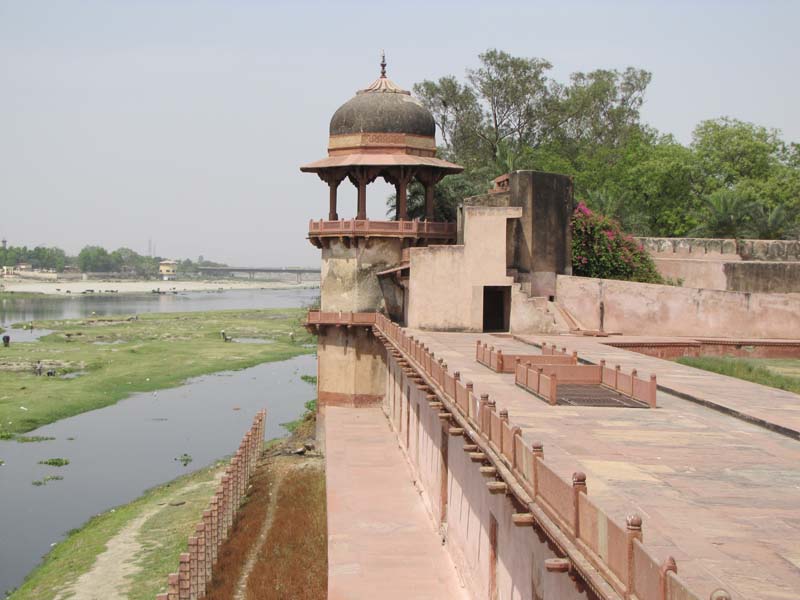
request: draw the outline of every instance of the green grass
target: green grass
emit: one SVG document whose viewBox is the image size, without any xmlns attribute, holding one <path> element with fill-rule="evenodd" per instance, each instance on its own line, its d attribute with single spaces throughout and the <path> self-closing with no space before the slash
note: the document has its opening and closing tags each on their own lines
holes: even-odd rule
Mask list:
<svg viewBox="0 0 800 600">
<path fill-rule="evenodd" d="M 180 385 L 188 378 L 224 370 L 242 369 L 265 362 L 283 360 L 315 351 L 303 346 L 313 341 L 302 325 L 304 309 L 272 309 L 140 315 L 137 321 L 129 321 L 124 317 L 102 317 L 63 321 L 37 321 L 37 327 L 55 331 L 36 342 L 11 344 L 10 348 L 0 348 L 0 437 L 25 432 L 70 416 L 112 404 L 135 392 L 146 392 Z M 58 375 L 78 371 L 84 374 L 73 379 L 33 375 L 33 367 L 40 359 L 46 369 L 56 368 Z M 269 339 L 271 344 L 243 344 L 222 342 L 220 330 L 231 336 Z"/>
<path fill-rule="evenodd" d="M 800 394 L 800 359 L 753 359 L 703 356 L 705 357 L 684 357 L 676 359 L 679 363 L 709 371 Z"/>
<path fill-rule="evenodd" d="M 137 538 L 143 547 L 140 553 L 132 558 L 141 569 L 132 577 L 129 598 L 152 598 L 166 587 L 166 574 L 177 571 L 177 558 L 180 552 L 186 551 L 187 539 L 207 505 L 215 487 L 215 477 L 223 466 L 218 465 L 186 475 L 148 491 L 135 501 L 92 518 L 82 527 L 69 533 L 67 538 L 52 548 L 43 561 L 26 579 L 24 583 L 10 596 L 10 600 L 48 600 L 52 599 L 91 568 L 97 556 L 105 550 L 107 542 L 132 520 L 144 514 L 155 511 L 144 523 Z M 178 506 L 170 505 L 184 502 Z"/>
</svg>

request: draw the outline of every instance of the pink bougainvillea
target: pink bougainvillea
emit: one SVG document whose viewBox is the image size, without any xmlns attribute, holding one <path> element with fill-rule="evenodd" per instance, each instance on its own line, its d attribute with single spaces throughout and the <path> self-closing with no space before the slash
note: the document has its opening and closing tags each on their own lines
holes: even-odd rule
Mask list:
<svg viewBox="0 0 800 600">
<path fill-rule="evenodd" d="M 640 243 L 631 236 L 622 232 L 618 223 L 612 219 L 590 210 L 583 202 L 578 202 L 572 217 L 572 257 L 573 274 L 580 276 L 627 280 L 652 283 L 663 283 L 663 279 L 659 274 L 652 259 Z"/>
</svg>

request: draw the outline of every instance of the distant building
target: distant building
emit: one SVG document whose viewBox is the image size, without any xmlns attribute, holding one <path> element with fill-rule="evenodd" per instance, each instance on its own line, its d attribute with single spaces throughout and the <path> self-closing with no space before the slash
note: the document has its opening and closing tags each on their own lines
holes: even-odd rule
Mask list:
<svg viewBox="0 0 800 600">
<path fill-rule="evenodd" d="M 159 274 L 164 281 L 174 280 L 177 274 L 177 262 L 172 260 L 164 260 L 159 263 Z"/>
</svg>

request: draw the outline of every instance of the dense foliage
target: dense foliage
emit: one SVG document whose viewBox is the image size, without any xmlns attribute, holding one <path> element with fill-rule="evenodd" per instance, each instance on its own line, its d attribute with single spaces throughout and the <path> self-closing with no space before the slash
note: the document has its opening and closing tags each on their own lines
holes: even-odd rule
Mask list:
<svg viewBox="0 0 800 600">
<path fill-rule="evenodd" d="M 800 223 L 800 145 L 783 141 L 777 131 L 726 117 L 701 122 L 695 129 L 688 147 L 642 122 L 639 115 L 652 74 L 638 68 L 573 73 L 566 83 L 550 77 L 551 64 L 544 59 L 516 57 L 496 49 L 480 54 L 478 68 L 468 70 L 464 81 L 450 75 L 414 85 L 414 93 L 431 111 L 437 123 L 441 156 L 465 166 L 464 174 L 448 177 L 436 188 L 437 214 L 449 216 L 462 196 L 486 192 L 492 178 L 514 170 L 529 169 L 562 173 L 574 176 L 576 198 L 584 200 L 589 207 L 619 220 L 624 230 L 638 235 L 671 236 L 689 235 L 780 238 L 797 237 Z M 411 188 L 411 215 L 421 216 L 421 192 Z M 729 217 L 720 219 L 720 209 Z"/>
<path fill-rule="evenodd" d="M 592 211 L 582 201 L 575 209 L 572 219 L 572 263 L 574 275 L 610 279 L 618 279 L 651 283 L 664 283 L 658 272 L 651 257 L 633 237 L 623 233 L 618 223 L 612 219 Z"/>
</svg>

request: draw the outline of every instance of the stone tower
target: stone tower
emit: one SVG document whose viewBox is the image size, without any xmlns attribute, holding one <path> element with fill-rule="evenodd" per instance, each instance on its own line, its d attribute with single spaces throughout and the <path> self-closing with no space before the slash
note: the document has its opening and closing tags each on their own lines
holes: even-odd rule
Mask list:
<svg viewBox="0 0 800 600">
<path fill-rule="evenodd" d="M 406 91 L 386 77 L 386 62 L 382 59 L 380 77 L 336 110 L 330 122 L 328 157 L 301 167 L 301 171 L 317 174 L 329 187 L 329 209 L 327 219 L 309 222 L 309 240 L 322 251 L 320 311 L 309 313 L 309 325 L 318 331 L 318 398 L 320 405 L 361 405 L 379 402 L 384 390 L 383 346 L 373 338 L 371 328 L 375 312 L 384 312 L 402 320 L 406 292 L 395 278 L 384 277 L 404 264 L 404 248 L 432 243 L 452 243 L 456 235 L 455 223 L 434 222 L 434 185 L 448 174 L 461 172 L 462 167 L 436 157 L 435 122 L 429 111 Z M 397 198 L 396 219 L 389 221 L 370 220 L 367 215 L 367 186 L 380 177 L 395 186 Z M 359 190 L 356 219 L 340 220 L 337 210 L 337 190 L 345 178 Z M 416 178 L 425 188 L 425 219 L 409 219 L 407 207 L 407 188 Z M 385 198 L 379 198 L 380 210 L 385 206 Z"/>
</svg>

